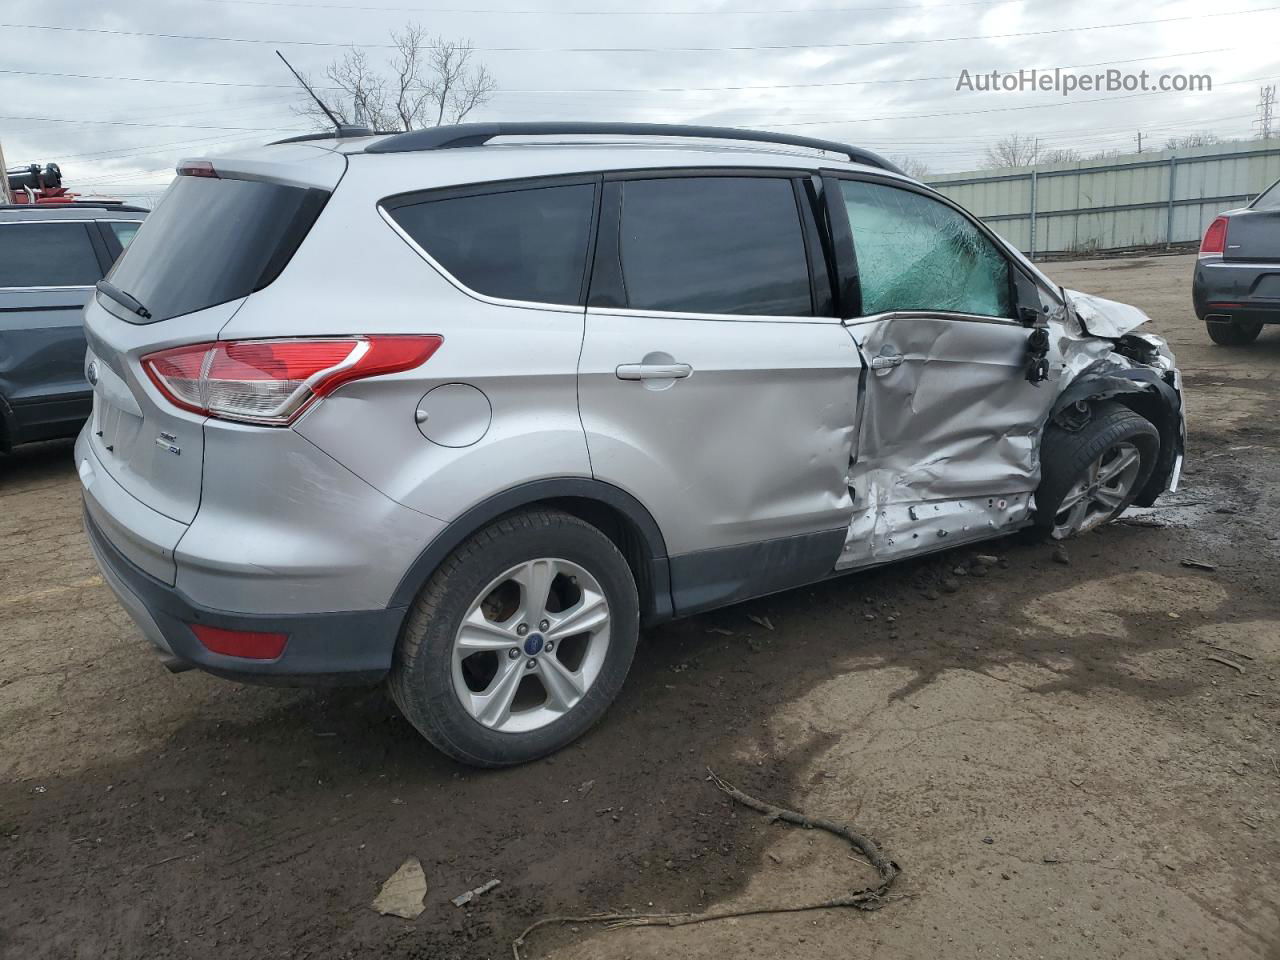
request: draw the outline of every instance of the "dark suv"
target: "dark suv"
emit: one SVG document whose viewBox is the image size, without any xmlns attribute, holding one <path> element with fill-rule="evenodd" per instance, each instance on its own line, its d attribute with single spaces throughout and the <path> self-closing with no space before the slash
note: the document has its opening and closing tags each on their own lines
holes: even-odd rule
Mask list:
<svg viewBox="0 0 1280 960">
<path fill-rule="evenodd" d="M 78 202 L 55 206 L 25 205 L 0 206 L 0 454 L 21 443 L 74 436 L 90 413 L 93 392 L 84 377 L 85 340 L 81 312 L 97 281 L 101 280 L 137 230 L 147 212 L 141 208 L 116 204 L 91 204 Z"/>
</svg>

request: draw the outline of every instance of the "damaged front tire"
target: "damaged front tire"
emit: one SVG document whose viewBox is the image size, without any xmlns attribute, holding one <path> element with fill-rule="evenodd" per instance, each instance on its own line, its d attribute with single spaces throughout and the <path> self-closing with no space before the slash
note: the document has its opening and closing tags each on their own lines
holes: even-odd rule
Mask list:
<svg viewBox="0 0 1280 960">
<path fill-rule="evenodd" d="M 1052 423 L 1046 430 L 1041 453 L 1042 480 L 1036 495 L 1035 526 L 1055 539 L 1067 539 L 1107 523 L 1125 510 L 1144 487 L 1155 467 L 1160 447 L 1160 437 L 1156 425 L 1119 403 L 1105 402 L 1096 404 L 1091 420 L 1076 432 L 1068 431 Z"/>
</svg>

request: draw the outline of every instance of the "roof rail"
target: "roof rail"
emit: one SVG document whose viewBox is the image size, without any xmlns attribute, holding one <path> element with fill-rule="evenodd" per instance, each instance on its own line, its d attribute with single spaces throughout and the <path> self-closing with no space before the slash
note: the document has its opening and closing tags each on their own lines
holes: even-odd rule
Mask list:
<svg viewBox="0 0 1280 960">
<path fill-rule="evenodd" d="M 795 146 L 845 155 L 854 162 L 902 173 L 896 166 L 873 152 L 838 142 L 794 135 L 725 127 L 672 124 L 614 122 L 534 121 L 530 122 L 501 122 L 446 125 L 400 133 L 365 147 L 365 153 L 400 153 L 482 145 L 494 138 L 504 136 L 606 135 L 721 139 Z"/>
<path fill-rule="evenodd" d="M 364 126 L 341 125 L 333 131 L 313 132 L 273 141 L 269 145 L 277 145 L 322 140 L 352 138 L 372 136 L 387 132 L 380 132 Z"/>
</svg>

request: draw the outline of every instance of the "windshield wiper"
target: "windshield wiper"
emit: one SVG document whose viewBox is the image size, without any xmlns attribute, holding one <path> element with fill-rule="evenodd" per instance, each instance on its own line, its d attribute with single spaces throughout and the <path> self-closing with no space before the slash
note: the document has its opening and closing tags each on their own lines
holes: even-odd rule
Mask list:
<svg viewBox="0 0 1280 960">
<path fill-rule="evenodd" d="M 97 290 L 143 319 L 151 319 L 152 314 L 142 303 L 130 294 L 108 281 L 100 280 L 95 285 Z"/>
</svg>

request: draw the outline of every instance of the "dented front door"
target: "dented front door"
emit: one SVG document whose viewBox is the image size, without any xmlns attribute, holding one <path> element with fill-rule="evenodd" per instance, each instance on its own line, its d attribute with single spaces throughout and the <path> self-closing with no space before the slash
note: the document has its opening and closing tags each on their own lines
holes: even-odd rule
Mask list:
<svg viewBox="0 0 1280 960">
<path fill-rule="evenodd" d="M 1028 330 L 1013 321 L 902 313 L 850 323 L 850 331 L 869 364 L 857 460 L 851 473 L 856 511 L 842 563 L 847 566 L 984 538 L 1026 520 L 1039 478 L 1038 443 L 1049 395 L 1026 380 Z"/>
<path fill-rule="evenodd" d="M 983 539 L 1026 523 L 1039 477 L 1039 440 L 1051 394 L 1027 379 L 1030 330 L 1019 320 L 1012 268 L 1002 250 L 962 213 L 921 191 L 909 191 L 889 182 L 839 181 L 838 190 L 856 246 L 860 312 L 844 321 L 867 364 L 856 454 L 849 473 L 855 510 L 839 565 L 843 569 Z"/>
</svg>

